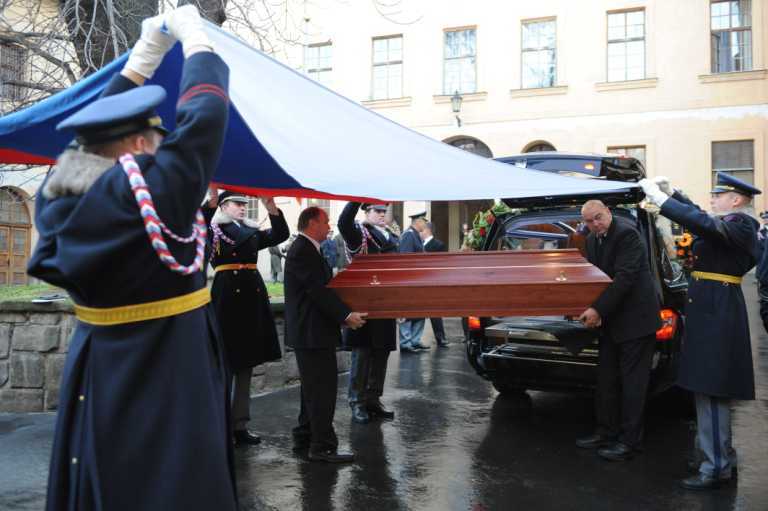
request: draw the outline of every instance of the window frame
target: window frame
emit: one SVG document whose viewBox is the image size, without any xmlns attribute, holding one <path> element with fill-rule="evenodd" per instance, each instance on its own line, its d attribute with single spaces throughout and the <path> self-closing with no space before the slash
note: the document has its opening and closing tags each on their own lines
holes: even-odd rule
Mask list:
<svg viewBox="0 0 768 511">
<path fill-rule="evenodd" d="M 710 72 L 713 74 L 719 74 L 739 72 L 748 72 L 754 70 L 754 55 L 753 6 L 752 0 L 710 0 L 709 3 L 708 15 L 710 34 Z M 738 70 L 722 71 L 719 68 L 719 52 L 715 50 L 714 39 L 716 35 L 736 33 L 737 32 L 749 33 L 749 45 L 748 66 Z M 729 28 L 713 29 L 713 24 L 712 7 L 716 4 L 728 4 L 737 3 L 741 4 L 742 1 L 748 6 L 748 18 L 749 24 L 746 26 L 732 27 L 731 19 L 733 15 L 730 10 L 729 6 Z M 736 68 L 735 64 L 731 67 Z M 735 63 L 734 59 L 731 63 Z"/>
<path fill-rule="evenodd" d="M 617 83 L 625 81 L 642 80 L 648 78 L 648 49 L 647 12 L 645 7 L 639 7 L 625 9 L 606 11 L 606 83 Z M 626 64 L 626 44 L 630 42 L 636 42 L 643 41 L 643 69 L 641 78 L 637 78 L 627 79 L 627 73 L 628 67 Z M 610 67 L 609 63 L 610 51 L 610 47 L 612 43 L 625 43 L 625 51 L 624 80 L 610 80 Z M 643 12 L 643 34 L 642 38 L 626 38 L 626 32 L 627 23 L 626 20 L 626 15 L 635 12 Z M 625 38 L 620 40 L 610 40 L 610 15 L 623 14 L 624 16 Z"/>
<path fill-rule="evenodd" d="M 24 85 L 18 84 L 6 84 L 6 81 L 17 82 L 24 82 L 27 80 L 28 60 L 28 50 L 20 45 L 5 42 L 7 43 L 0 43 L 0 100 L 4 100 L 16 102 L 24 99 L 28 89 Z M 9 64 L 9 60 L 6 60 L 6 56 L 10 51 L 12 64 Z M 6 70 L 10 70 L 9 75 L 6 75 Z"/>
<path fill-rule="evenodd" d="M 745 138 L 739 138 L 741 139 L 725 140 L 712 140 L 710 144 L 710 156 L 711 178 L 713 186 L 716 184 L 716 174 L 719 172 L 723 172 L 729 175 L 733 175 L 738 172 L 751 172 L 751 184 L 754 184 L 756 176 L 755 171 L 756 162 L 755 139 Z M 747 142 L 751 143 L 751 168 L 744 167 L 719 169 L 715 168 L 715 148 L 717 144 L 739 143 L 740 142 Z M 733 176 L 743 180 L 743 177 Z"/>
<path fill-rule="evenodd" d="M 521 89 L 545 89 L 557 87 L 558 81 L 558 25 L 556 16 L 521 20 L 520 29 L 520 81 Z M 526 86 L 524 80 L 524 71 L 525 61 L 524 57 L 527 52 L 538 52 L 544 50 L 551 50 L 554 52 L 553 65 L 553 75 L 551 85 Z M 554 48 L 540 47 L 536 49 L 532 49 L 526 50 L 524 42 L 524 35 L 523 26 L 528 24 L 541 23 L 550 23 L 554 24 Z"/>
<path fill-rule="evenodd" d="M 642 149 L 644 154 L 643 159 L 639 160 L 647 172 L 647 162 L 648 150 L 647 145 L 643 144 L 632 144 L 628 145 L 617 145 L 607 146 L 606 151 L 611 154 L 616 154 L 620 156 L 627 156 L 635 158 L 635 157 L 627 154 L 625 150 L 632 149 Z M 616 152 L 618 150 L 624 150 L 624 153 L 620 153 Z"/>
<path fill-rule="evenodd" d="M 478 83 L 477 62 L 478 47 L 477 49 L 478 39 L 477 26 L 464 26 L 462 27 L 453 27 L 443 29 L 443 35 L 442 48 L 443 52 L 442 71 L 442 87 L 443 95 L 453 95 L 456 91 L 460 94 L 473 94 L 479 91 Z M 473 59 L 474 86 L 474 90 L 461 90 L 461 80 L 459 80 L 459 89 L 451 90 L 447 90 L 446 73 L 446 65 L 448 61 L 455 61 L 464 59 Z M 447 34 L 451 32 L 463 32 L 470 31 L 474 32 L 474 54 L 460 57 L 447 57 L 446 44 Z"/>
<path fill-rule="evenodd" d="M 370 96 L 371 100 L 383 100 L 396 99 L 404 97 L 404 51 L 404 39 L 403 34 L 395 34 L 391 35 L 371 37 L 371 83 Z M 375 48 L 376 41 L 387 40 L 387 57 L 389 60 L 389 40 L 398 38 L 401 40 L 400 61 L 394 61 L 388 60 L 382 63 L 376 63 L 375 58 Z M 375 73 L 377 67 L 387 67 L 387 92 L 386 97 L 381 98 L 375 97 Z M 389 66 L 400 65 L 400 96 L 390 96 L 389 85 Z"/>
<path fill-rule="evenodd" d="M 310 44 L 304 46 L 304 68 L 307 76 L 316 82 L 329 87 L 329 83 L 325 83 L 320 79 L 321 73 L 328 72 L 330 75 L 333 71 L 333 45 L 332 41 L 327 41 L 323 42 Z M 317 65 L 320 66 L 320 52 L 322 47 L 327 47 L 331 49 L 330 63 L 330 67 L 320 67 L 310 68 L 309 65 L 307 53 L 312 50 L 318 50 Z"/>
</svg>

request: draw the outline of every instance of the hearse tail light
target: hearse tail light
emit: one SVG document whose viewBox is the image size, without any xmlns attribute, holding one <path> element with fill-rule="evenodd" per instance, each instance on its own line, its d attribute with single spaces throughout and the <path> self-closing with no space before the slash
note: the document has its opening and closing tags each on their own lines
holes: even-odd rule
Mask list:
<svg viewBox="0 0 768 511">
<path fill-rule="evenodd" d="M 656 341 L 668 341 L 673 339 L 677 328 L 678 316 L 672 309 L 663 309 L 660 311 L 660 315 L 662 322 L 662 326 L 656 333 Z"/>
<path fill-rule="evenodd" d="M 481 328 L 481 322 L 479 317 L 472 316 L 468 316 L 468 326 L 469 330 L 480 330 Z"/>
</svg>

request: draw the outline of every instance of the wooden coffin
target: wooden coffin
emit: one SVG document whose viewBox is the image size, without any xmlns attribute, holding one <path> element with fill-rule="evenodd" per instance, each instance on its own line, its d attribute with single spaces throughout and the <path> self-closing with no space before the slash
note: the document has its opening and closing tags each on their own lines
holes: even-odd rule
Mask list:
<svg viewBox="0 0 768 511">
<path fill-rule="evenodd" d="M 354 311 L 368 312 L 370 318 L 527 315 L 578 315 L 590 306 L 611 281 L 604 273 L 584 259 L 576 249 L 562 250 L 546 250 L 362 255 L 355 257 L 349 266 L 332 279 L 329 284 Z"/>
</svg>

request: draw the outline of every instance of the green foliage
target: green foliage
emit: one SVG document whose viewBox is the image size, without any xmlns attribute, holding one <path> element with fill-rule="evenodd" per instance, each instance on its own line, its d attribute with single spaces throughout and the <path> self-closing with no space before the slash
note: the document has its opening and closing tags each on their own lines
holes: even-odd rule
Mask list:
<svg viewBox="0 0 768 511">
<path fill-rule="evenodd" d="M 520 211 L 519 209 L 511 208 L 502 202 L 497 202 L 491 209 L 484 211 L 479 211 L 475 216 L 472 229 L 467 237 L 465 242 L 467 246 L 473 250 L 481 250 L 487 236 L 493 223 L 498 216 L 510 213 L 516 213 Z"/>
<path fill-rule="evenodd" d="M 9 301 L 29 301 L 41 295 L 45 295 L 57 293 L 66 294 L 63 290 L 46 284 L 33 284 L 35 285 L 13 286 L 0 286 L 0 302 Z"/>
</svg>

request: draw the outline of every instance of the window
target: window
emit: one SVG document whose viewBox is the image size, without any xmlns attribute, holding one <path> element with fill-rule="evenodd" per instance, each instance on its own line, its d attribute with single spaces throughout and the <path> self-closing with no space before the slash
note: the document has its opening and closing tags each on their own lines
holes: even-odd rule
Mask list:
<svg viewBox="0 0 768 511">
<path fill-rule="evenodd" d="M 308 46 L 305 49 L 305 70 L 309 77 L 326 86 L 331 86 L 332 66 L 332 44 L 329 42 L 321 44 Z"/>
<path fill-rule="evenodd" d="M 470 137 L 461 137 L 446 142 L 447 144 L 483 157 L 490 158 L 492 157 L 492 153 L 489 147 L 481 141 Z"/>
<path fill-rule="evenodd" d="M 543 250 L 577 248 L 583 252 L 584 248 L 585 236 L 579 229 L 581 222 L 580 217 L 572 217 L 565 216 L 561 218 L 543 219 L 533 218 L 529 219 L 523 218 L 516 220 L 505 225 L 503 234 L 498 237 L 492 244 L 493 250 Z"/>
<path fill-rule="evenodd" d="M 751 0 L 730 0 L 728 1 L 713 1 L 710 6 L 711 14 L 711 47 L 712 73 L 747 71 L 752 69 Z"/>
<path fill-rule="evenodd" d="M 613 147 L 608 147 L 607 150 L 608 152 L 635 158 L 641 162 L 644 168 L 646 168 L 646 146 L 615 146 Z"/>
<path fill-rule="evenodd" d="M 555 147 L 547 142 L 539 141 L 540 142 L 535 142 L 526 147 L 523 151 L 523 153 L 543 152 L 550 151 L 556 151 Z"/>
<path fill-rule="evenodd" d="M 26 58 L 26 49 L 16 45 L 6 44 L 0 44 L 0 98 L 16 101 L 24 98 L 26 88 L 13 82 L 24 82 L 26 79 L 26 68 L 25 64 Z"/>
<path fill-rule="evenodd" d="M 443 93 L 449 95 L 455 92 L 464 93 L 472 93 L 477 91 L 476 76 L 476 29 L 451 30 L 445 32 L 444 47 L 444 74 Z"/>
<path fill-rule="evenodd" d="M 19 225 L 31 225 L 30 217 L 23 198 L 12 190 L 5 188 L 0 188 L 0 223 L 4 224 Z"/>
<path fill-rule="evenodd" d="M 372 100 L 399 98 L 403 96 L 402 87 L 402 35 L 382 38 L 373 38 Z"/>
<path fill-rule="evenodd" d="M 607 79 L 610 82 L 616 81 L 637 80 L 645 78 L 645 14 L 644 9 L 626 12 L 608 13 L 608 38 Z"/>
<path fill-rule="evenodd" d="M 712 142 L 712 162 L 713 170 L 712 181 L 714 186 L 716 180 L 716 172 L 725 172 L 741 180 L 750 184 L 754 184 L 754 141 L 750 140 L 742 141 Z"/>
<path fill-rule="evenodd" d="M 248 197 L 248 202 L 246 208 L 246 218 L 257 220 L 258 219 L 259 213 L 259 199 L 256 197 Z"/>
<path fill-rule="evenodd" d="M 556 82 L 556 22 L 553 20 L 522 22 L 522 55 L 521 59 L 522 65 L 522 88 L 541 88 L 554 86 Z"/>
</svg>

